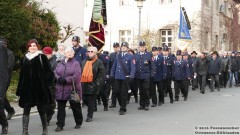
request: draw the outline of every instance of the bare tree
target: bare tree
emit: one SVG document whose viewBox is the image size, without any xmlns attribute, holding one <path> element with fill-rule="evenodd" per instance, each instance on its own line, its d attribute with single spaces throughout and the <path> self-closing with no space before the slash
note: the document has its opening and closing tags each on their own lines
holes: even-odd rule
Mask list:
<svg viewBox="0 0 240 135">
<path fill-rule="evenodd" d="M 70 24 L 67 24 L 67 26 L 63 26 L 63 28 L 65 32 L 65 34 L 62 33 L 61 38 L 60 36 L 61 42 L 62 43 L 64 43 L 67 39 L 73 35 L 74 35 L 74 32 L 78 29 L 82 27 L 79 26 L 75 28 L 72 28 L 74 27 Z"/>
</svg>

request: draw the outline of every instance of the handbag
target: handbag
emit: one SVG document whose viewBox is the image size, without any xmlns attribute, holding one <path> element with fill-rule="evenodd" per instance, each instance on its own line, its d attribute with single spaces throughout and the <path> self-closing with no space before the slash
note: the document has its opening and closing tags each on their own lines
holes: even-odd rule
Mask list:
<svg viewBox="0 0 240 135">
<path fill-rule="evenodd" d="M 73 85 L 71 95 L 70 102 L 75 103 L 80 103 L 80 96 L 79 95 L 76 91 L 76 89 L 75 84 L 73 79 L 72 78 Z"/>
</svg>

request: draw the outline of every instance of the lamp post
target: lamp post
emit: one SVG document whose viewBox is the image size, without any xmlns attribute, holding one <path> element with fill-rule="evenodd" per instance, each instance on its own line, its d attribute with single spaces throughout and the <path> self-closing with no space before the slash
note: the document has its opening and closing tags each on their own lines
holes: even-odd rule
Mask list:
<svg viewBox="0 0 240 135">
<path fill-rule="evenodd" d="M 143 7 L 143 2 L 146 0 L 134 0 L 137 2 L 137 6 L 139 9 L 139 27 L 138 40 L 138 44 L 140 42 L 141 38 L 141 10 Z"/>
</svg>

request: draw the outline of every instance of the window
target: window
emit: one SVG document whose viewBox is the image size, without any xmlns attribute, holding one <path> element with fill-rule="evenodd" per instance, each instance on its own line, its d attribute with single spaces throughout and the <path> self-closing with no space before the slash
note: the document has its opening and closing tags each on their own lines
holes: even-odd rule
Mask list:
<svg viewBox="0 0 240 135">
<path fill-rule="evenodd" d="M 120 30 L 119 33 L 119 38 L 120 40 L 118 41 L 122 42 L 126 42 L 130 43 L 132 40 L 131 30 Z"/>
<path fill-rule="evenodd" d="M 173 3 L 173 0 L 160 0 L 160 4 L 169 4 Z"/>
<path fill-rule="evenodd" d="M 120 6 L 132 6 L 133 4 L 133 0 L 120 0 Z"/>
<path fill-rule="evenodd" d="M 160 30 L 161 34 L 161 39 L 160 37 L 162 46 L 164 45 L 168 45 L 166 46 L 171 47 L 173 42 L 173 34 L 172 30 Z"/>
</svg>

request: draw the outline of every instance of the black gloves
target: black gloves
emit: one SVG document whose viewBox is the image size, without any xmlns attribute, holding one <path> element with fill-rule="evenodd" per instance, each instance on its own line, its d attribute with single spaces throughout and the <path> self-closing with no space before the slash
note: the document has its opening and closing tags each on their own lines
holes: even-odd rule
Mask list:
<svg viewBox="0 0 240 135">
<path fill-rule="evenodd" d="M 64 85 L 65 84 L 67 83 L 66 79 L 64 77 L 60 77 L 58 80 L 59 83 Z"/>
</svg>

